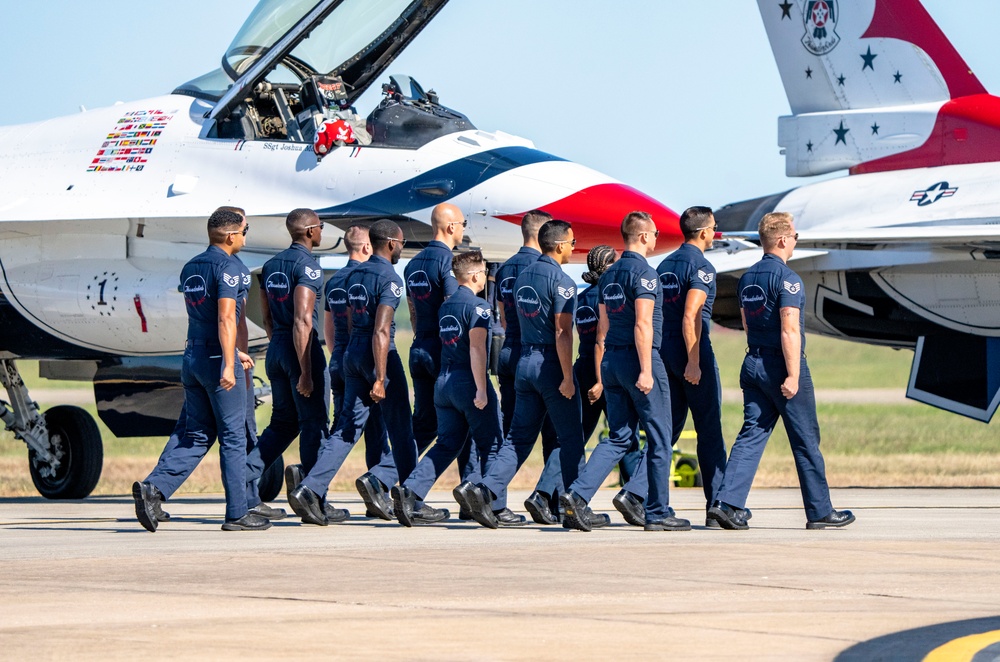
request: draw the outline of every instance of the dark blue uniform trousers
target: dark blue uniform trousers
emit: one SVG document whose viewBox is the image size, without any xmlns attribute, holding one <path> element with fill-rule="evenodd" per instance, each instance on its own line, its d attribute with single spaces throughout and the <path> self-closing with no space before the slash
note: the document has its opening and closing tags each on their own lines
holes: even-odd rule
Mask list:
<svg viewBox="0 0 1000 662">
<path fill-rule="evenodd" d="M 695 386 L 683 378 L 687 363 L 687 353 L 683 338 L 679 335 L 665 334 L 660 352 L 668 374 L 673 431 L 671 436 L 672 444 L 676 444 L 684 428 L 689 408 L 697 435 L 697 455 L 707 504 L 711 505 L 716 499 L 726 469 L 726 452 L 721 423 L 721 385 L 716 361 L 709 337 L 703 332 L 699 347 L 699 362 L 702 372 L 699 384 Z"/>
<path fill-rule="evenodd" d="M 381 417 L 370 417 L 364 427 L 367 468 L 371 469 L 384 463 L 394 466 L 388 441 L 387 432 Z M 330 430 L 336 430 L 343 405 L 345 389 L 344 366 L 345 350 L 338 350 L 331 355 L 329 367 L 331 390 L 333 397 L 333 407 L 334 423 Z"/>
<path fill-rule="evenodd" d="M 437 416 L 435 406 L 435 383 L 440 370 L 441 342 L 438 337 L 431 338 L 415 338 L 410 348 L 409 359 L 410 377 L 412 381 L 414 396 L 412 419 L 413 435 L 420 454 L 434 441 L 438 431 Z"/>
<path fill-rule="evenodd" d="M 186 349 L 183 359 L 181 377 L 185 392 L 185 401 L 181 417 L 156 467 L 146 480 L 157 487 L 167 499 L 183 483 L 218 438 L 220 443 L 220 458 L 222 478 L 226 499 L 226 520 L 240 519 L 247 511 L 247 479 L 246 466 L 247 454 L 245 373 L 236 361 L 235 386 L 227 391 L 219 385 L 223 364 L 218 345 L 193 344 Z"/>
<path fill-rule="evenodd" d="M 272 394 L 272 409 L 270 424 L 259 436 L 258 445 L 260 457 L 265 467 L 270 466 L 290 445 L 298 435 L 300 460 L 307 473 L 315 463 L 321 439 L 327 435 L 326 364 L 322 349 L 314 335 L 310 348 L 310 358 L 314 383 L 312 393 L 307 397 L 301 395 L 296 388 L 301 372 L 291 333 L 274 333 L 268 348 L 265 363 L 266 374 L 270 382 Z"/>
<path fill-rule="evenodd" d="M 408 478 L 416 464 L 417 453 L 412 434 L 408 388 L 401 360 L 396 350 L 390 350 L 387 357 L 385 399 L 377 405 L 370 399 L 370 391 L 375 379 L 374 362 L 370 338 L 357 337 L 351 339 L 344 356 L 345 393 L 342 413 L 333 434 L 322 440 L 316 464 L 302 483 L 321 497 L 325 497 L 329 484 L 360 437 L 371 418 L 375 429 L 388 431 L 374 439 L 366 433 L 366 459 L 369 469 L 387 488 Z"/>
<path fill-rule="evenodd" d="M 499 403 L 492 384 L 487 381 L 488 403 L 484 409 L 478 410 L 473 403 L 476 387 L 472 372 L 464 369 L 449 371 L 446 367 L 436 381 L 434 397 L 438 420 L 437 442 L 429 449 L 404 484 L 422 500 L 438 478 L 459 455 L 471 434 L 481 461 L 482 482 L 494 493 L 501 493 L 506 485 L 496 480 L 495 473 L 512 474 L 511 468 L 516 472 L 517 458 L 513 447 L 503 436 L 501 431 Z"/>
<path fill-rule="evenodd" d="M 820 432 L 817 418 L 813 385 L 805 357 L 801 361 L 798 392 L 789 400 L 781 394 L 780 387 L 787 375 L 784 358 L 779 352 L 770 353 L 765 350 L 745 357 L 740 376 L 740 383 L 744 393 L 744 424 L 733 445 L 722 485 L 716 499 L 732 506 L 743 508 L 767 441 L 780 417 L 783 421 L 793 454 L 807 519 L 813 521 L 826 517 L 833 510 L 825 473 L 825 464 L 819 448 Z"/>
<path fill-rule="evenodd" d="M 540 485 L 535 488 L 551 495 L 559 490 L 559 483 L 571 484 L 578 474 L 584 450 L 580 392 L 578 383 L 573 398 L 566 399 L 558 390 L 562 379 L 562 372 L 555 346 L 523 346 L 516 370 L 516 400 L 514 413 L 507 438 L 515 450 L 517 461 L 514 468 L 503 467 L 489 473 L 505 487 L 530 454 L 539 435 L 545 416 L 561 423 L 555 430 L 561 465 L 561 481 L 556 476 L 544 491 Z M 506 488 L 500 493 L 495 491 L 494 510 L 506 508 Z"/>
<path fill-rule="evenodd" d="M 498 363 L 497 373 L 500 390 L 503 435 L 508 436 L 513 419 L 517 399 L 516 376 L 517 367 L 522 353 L 522 347 L 520 341 L 509 341 L 502 346 Z M 543 459 L 545 466 L 534 489 L 549 495 L 552 502 L 558 504 L 558 493 L 562 486 L 561 475 L 561 463 L 557 457 L 555 463 L 550 465 L 551 454 L 559 445 L 557 434 L 548 414 L 544 412 L 541 427 Z"/>
<path fill-rule="evenodd" d="M 647 521 L 661 520 L 666 516 L 669 499 L 670 464 L 672 451 L 670 441 L 671 422 L 669 404 L 669 388 L 666 372 L 658 352 L 652 351 L 653 387 L 649 394 L 644 394 L 635 387 L 640 371 L 638 356 L 635 347 L 618 347 L 608 346 L 601 366 L 610 432 L 608 439 L 600 442 L 591 455 L 584 469 L 570 489 L 589 503 L 611 471 L 628 450 L 632 442 L 633 431 L 639 423 L 646 432 L 647 441 L 645 458 L 648 486 L 645 505 Z"/>
</svg>

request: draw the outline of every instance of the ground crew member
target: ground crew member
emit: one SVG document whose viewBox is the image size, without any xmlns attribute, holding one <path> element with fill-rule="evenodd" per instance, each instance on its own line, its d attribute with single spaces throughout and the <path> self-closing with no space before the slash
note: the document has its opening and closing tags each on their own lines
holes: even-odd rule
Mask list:
<svg viewBox="0 0 1000 662">
<path fill-rule="evenodd" d="M 193 455 L 200 459 L 218 436 L 220 443 L 221 469 L 227 504 L 223 530 L 263 530 L 271 527 L 268 518 L 247 511 L 247 453 L 245 372 L 235 368 L 237 361 L 245 368 L 249 356 L 239 356 L 236 348 L 238 319 L 237 306 L 243 285 L 240 267 L 232 257 L 243 247 L 248 226 L 244 217 L 232 211 L 220 210 L 213 213 L 208 222 L 209 248 L 186 263 L 180 274 L 180 288 L 184 295 L 189 324 L 182 369 L 182 380 L 185 389 L 184 436 L 174 448 L 165 451 L 158 466 L 145 481 L 133 483 L 136 515 L 142 526 L 153 533 L 157 529 L 159 505 L 164 495 L 169 498 L 198 463 L 189 461 Z"/>
<path fill-rule="evenodd" d="M 598 351 L 596 340 L 599 317 L 599 289 L 597 285 L 600 277 L 616 260 L 615 250 L 609 245 L 597 245 L 588 252 L 588 270 L 581 277 L 590 286 L 578 294 L 576 316 L 576 325 L 579 338 L 578 357 L 574 365 L 574 371 L 581 390 L 582 422 L 585 443 L 592 436 L 602 413 L 606 413 L 606 401 L 599 369 L 603 348 Z M 644 526 L 644 513 L 643 504 L 648 490 L 645 465 L 640 447 L 638 425 L 633 429 L 632 441 L 619 466 L 624 487 L 613 499 L 613 503 L 628 523 L 637 526 Z"/>
<path fill-rule="evenodd" d="M 713 305 L 716 294 L 716 271 L 703 252 L 712 247 L 716 225 L 711 208 L 696 206 L 683 211 L 679 223 L 686 242 L 659 264 L 657 270 L 663 292 L 663 337 L 660 351 L 668 376 L 671 402 L 672 444 L 676 444 L 681 435 L 690 408 L 697 436 L 697 453 L 706 501 L 706 512 L 715 500 L 726 467 L 726 452 L 721 423 L 721 384 L 709 333 Z M 706 518 L 706 526 L 717 525 L 714 519 Z"/>
<path fill-rule="evenodd" d="M 619 260 L 606 271 L 599 281 L 599 323 L 597 344 L 603 348 L 601 371 L 610 429 L 609 438 L 600 442 L 577 479 L 561 498 L 565 527 L 588 531 L 593 528 L 586 515 L 588 502 L 598 490 L 611 470 L 628 449 L 636 422 L 641 423 L 647 437 L 646 458 L 648 481 L 648 495 L 645 505 L 645 531 L 690 530 L 690 521 L 676 517 L 668 504 L 671 451 L 669 436 L 671 429 L 667 377 L 658 351 L 662 333 L 662 291 L 655 271 L 645 259 L 655 248 L 658 231 L 649 213 L 632 211 L 623 220 L 621 229 L 626 249 Z"/>
<path fill-rule="evenodd" d="M 792 255 L 798 237 L 791 213 L 775 212 L 764 215 L 757 228 L 765 256 L 739 279 L 738 289 L 743 323 L 747 333 L 748 351 L 742 366 L 740 381 L 744 394 L 744 424 L 734 443 L 717 499 L 707 514 L 725 529 L 748 529 L 745 503 L 763 451 L 779 417 L 783 420 L 797 469 L 809 529 L 846 526 L 856 520 L 851 511 L 837 511 L 832 507 L 822 454 L 813 386 L 805 355 L 804 314 L 806 300 L 802 279 L 785 264 Z"/>
<path fill-rule="evenodd" d="M 466 221 L 460 209 L 453 204 L 441 203 L 432 210 L 431 221 L 434 239 L 407 264 L 404 275 L 414 337 L 409 354 L 409 365 L 414 394 L 412 426 L 418 452 L 422 453 L 435 439 L 438 429 L 435 408 L 435 384 L 440 367 L 441 343 L 438 333 L 438 312 L 441 304 L 457 290 L 458 284 L 452 272 L 452 252 L 462 241 Z"/>
<path fill-rule="evenodd" d="M 538 243 L 538 232 L 541 226 L 552 219 L 552 215 L 540 210 L 532 210 L 523 216 L 521 222 L 523 247 L 500 267 L 495 278 L 499 288 L 498 307 L 500 322 L 504 329 L 504 339 L 497 366 L 497 373 L 500 390 L 503 432 L 505 436 L 509 433 L 516 402 L 516 367 L 521 355 L 521 341 L 520 326 L 516 311 L 514 283 L 522 271 L 536 261 L 541 255 Z M 558 518 L 552 513 L 558 511 L 557 493 L 561 478 L 561 468 L 558 464 L 548 465 L 552 450 L 557 446 L 555 430 L 547 415 L 542 422 L 542 436 L 543 458 L 546 463 L 535 490 L 524 503 L 535 522 L 542 524 L 558 524 Z"/>
<path fill-rule="evenodd" d="M 262 313 L 265 331 L 270 339 L 264 366 L 272 389 L 272 407 L 270 424 L 259 436 L 258 447 L 261 461 L 266 468 L 283 453 L 298 435 L 302 469 L 307 472 L 315 463 L 321 438 L 327 435 L 326 360 L 317 338 L 316 302 L 323 284 L 322 271 L 311 251 L 321 244 L 323 223 L 313 210 L 295 209 L 287 215 L 285 225 L 292 239 L 292 245 L 266 261 L 260 275 Z M 331 510 L 327 516 L 342 522 L 349 514 L 343 510 Z M 292 484 L 298 476 L 294 465 L 286 468 L 286 480 Z"/>
<path fill-rule="evenodd" d="M 325 524 L 322 506 L 330 482 L 359 438 L 370 416 L 376 418 L 376 425 L 385 427 L 392 442 L 391 455 L 381 449 L 384 461 L 356 480 L 356 486 L 364 501 L 369 515 L 388 520 L 393 517 L 388 488 L 399 480 L 405 480 L 415 466 L 417 454 L 411 426 L 407 383 L 402 365 L 394 345 L 394 313 L 403 295 L 403 282 L 391 266 L 398 262 L 404 244 L 401 228 L 391 220 L 380 220 L 370 227 L 369 236 L 373 254 L 368 261 L 354 268 L 345 281 L 351 310 L 349 343 L 344 356 L 345 391 L 342 414 L 332 435 L 323 440 L 317 464 L 289 496 L 289 504 L 306 523 Z M 444 520 L 449 514 L 441 509 L 434 516 Z M 386 444 L 384 435 L 375 443 Z M 366 438 L 366 444 L 376 440 Z"/>
<path fill-rule="evenodd" d="M 423 499 L 439 477 L 459 455 L 470 433 L 478 451 L 482 471 L 498 462 L 507 473 L 516 466 L 516 455 L 511 445 L 503 439 L 500 421 L 499 401 L 487 376 L 487 338 L 493 315 L 489 305 L 478 295 L 487 283 L 487 268 L 481 252 L 475 251 L 455 256 L 453 266 L 459 289 L 440 306 L 439 333 L 442 348 L 440 373 L 436 381 L 435 393 L 438 427 L 437 441 L 424 456 L 404 484 L 392 487 L 393 507 L 399 523 L 408 527 L 421 522 L 414 515 L 417 502 Z M 505 487 L 494 480 L 487 485 L 500 493 Z"/>
<path fill-rule="evenodd" d="M 490 484 L 507 485 L 533 448 L 546 413 L 555 421 L 559 452 L 551 455 L 560 460 L 564 484 L 569 484 L 576 477 L 583 453 L 580 394 L 572 369 L 572 330 L 576 299 L 575 283 L 562 269 L 561 265 L 569 261 L 575 242 L 570 223 L 552 219 L 538 230 L 538 242 L 543 254 L 532 264 L 523 269 L 514 284 L 514 294 L 521 334 L 521 355 L 516 368 L 516 405 L 507 441 L 512 444 L 517 456 L 516 467 L 493 465 L 484 475 L 484 483 L 477 486 L 465 481 L 454 490 L 455 499 L 480 523 L 491 528 L 524 524 L 524 518 L 511 512 L 506 506 L 506 490 L 491 489 Z"/>
</svg>

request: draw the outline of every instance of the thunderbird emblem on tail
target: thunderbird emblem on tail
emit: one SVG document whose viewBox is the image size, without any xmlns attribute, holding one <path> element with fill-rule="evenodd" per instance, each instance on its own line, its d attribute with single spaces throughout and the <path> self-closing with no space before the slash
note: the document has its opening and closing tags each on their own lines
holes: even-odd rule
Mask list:
<svg viewBox="0 0 1000 662">
<path fill-rule="evenodd" d="M 827 54 L 835 48 L 841 39 L 836 32 L 836 27 L 839 16 L 839 9 L 837 5 L 837 0 L 808 0 L 803 17 L 805 28 L 805 34 L 802 40 L 804 47 L 811 53 L 818 56 Z"/>
</svg>

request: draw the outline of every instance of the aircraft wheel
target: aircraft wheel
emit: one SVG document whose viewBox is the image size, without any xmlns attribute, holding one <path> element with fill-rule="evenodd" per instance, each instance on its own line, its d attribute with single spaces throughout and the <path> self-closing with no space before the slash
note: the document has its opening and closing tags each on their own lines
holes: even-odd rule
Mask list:
<svg viewBox="0 0 1000 662">
<path fill-rule="evenodd" d="M 697 461 L 689 458 L 682 458 L 676 462 L 675 473 L 677 477 L 675 481 L 675 486 L 680 487 L 700 487 L 704 484 L 698 466 Z"/>
<path fill-rule="evenodd" d="M 53 451 L 60 459 L 59 466 L 54 469 L 36 459 L 36 454 L 29 450 L 29 467 L 32 481 L 40 494 L 47 499 L 81 499 L 87 497 L 97 485 L 101 476 L 103 461 L 103 448 L 100 432 L 96 423 L 89 413 L 80 407 L 63 405 L 50 408 L 44 414 Z"/>
<path fill-rule="evenodd" d="M 262 474 L 258 485 L 260 499 L 264 502 L 269 502 L 274 500 L 282 490 L 284 479 L 284 467 L 283 458 L 279 456 Z"/>
</svg>

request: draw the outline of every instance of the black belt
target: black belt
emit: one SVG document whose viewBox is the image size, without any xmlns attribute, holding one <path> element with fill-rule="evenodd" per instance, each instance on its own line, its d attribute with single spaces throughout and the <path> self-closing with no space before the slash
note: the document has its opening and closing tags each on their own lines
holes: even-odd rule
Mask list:
<svg viewBox="0 0 1000 662">
<path fill-rule="evenodd" d="M 525 343 L 521 343 L 522 350 L 532 350 L 544 352 L 549 351 L 554 351 L 556 348 L 554 344 L 547 344 Z"/>
<path fill-rule="evenodd" d="M 221 345 L 218 339 L 187 338 L 186 345 L 188 347 L 200 346 L 221 348 Z"/>
<path fill-rule="evenodd" d="M 753 356 L 765 356 L 784 357 L 784 353 L 780 348 L 760 347 L 747 347 L 747 354 Z"/>
<path fill-rule="evenodd" d="M 635 350 L 636 348 L 635 344 L 623 345 L 611 345 L 605 344 L 605 351 L 614 351 Z"/>
</svg>

